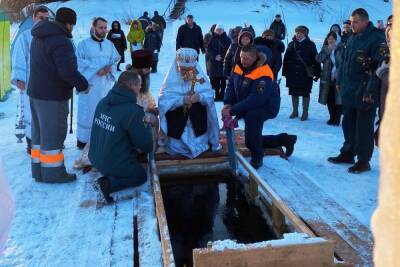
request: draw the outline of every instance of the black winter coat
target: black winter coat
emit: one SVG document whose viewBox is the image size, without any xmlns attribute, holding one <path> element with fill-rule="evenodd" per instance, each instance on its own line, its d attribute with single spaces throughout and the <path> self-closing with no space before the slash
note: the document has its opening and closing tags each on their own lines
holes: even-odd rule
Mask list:
<svg viewBox="0 0 400 267">
<path fill-rule="evenodd" d="M 138 19 L 141 23 L 141 24 L 143 31 L 145 31 L 149 24 L 151 20 L 148 16 L 144 16 L 144 15 L 138 18 Z"/>
<path fill-rule="evenodd" d="M 155 15 L 151 20 L 155 23 L 159 25 L 159 26 L 163 31 L 166 27 L 166 23 L 165 19 L 161 16 L 159 15 Z"/>
<path fill-rule="evenodd" d="M 223 66 L 224 57 L 229 47 L 231 42 L 229 37 L 224 33 L 221 35 L 213 35 L 208 46 L 206 55 L 207 71 L 208 75 L 212 78 L 220 78 L 224 77 Z M 216 58 L 217 55 L 221 55 L 222 59 L 221 61 L 217 61 Z"/>
<path fill-rule="evenodd" d="M 370 108 L 371 106 L 377 106 L 379 102 L 379 80 L 375 73 L 376 67 L 383 59 L 382 50 L 386 49 L 386 43 L 384 34 L 370 23 L 367 29 L 363 32 L 359 34 L 355 34 L 351 35 L 346 44 L 343 57 L 343 63 L 340 69 L 339 85 L 341 92 L 343 106 L 362 109 Z M 372 75 L 368 75 L 367 71 L 358 60 L 358 59 L 361 54 L 366 58 L 370 58 L 372 62 L 371 67 L 373 73 Z M 372 98 L 375 100 L 373 104 L 367 104 L 362 101 L 363 96 L 367 96 L 372 95 Z"/>
<path fill-rule="evenodd" d="M 274 31 L 275 35 L 275 38 L 280 40 L 284 40 L 286 35 L 286 27 L 284 23 L 282 21 L 278 22 L 275 20 L 271 23 L 270 28 L 270 29 Z"/>
<path fill-rule="evenodd" d="M 293 91 L 296 96 L 296 92 L 304 92 L 305 94 L 310 93 L 312 88 L 313 82 L 313 78 L 308 77 L 307 73 L 306 68 L 299 58 L 298 53 L 306 65 L 314 68 L 316 78 L 320 78 L 321 69 L 321 65 L 316 61 L 317 51 L 315 43 L 311 41 L 307 36 L 306 39 L 299 43 L 295 38 L 289 44 L 284 57 L 282 75 L 286 77 L 286 86 Z"/>
<path fill-rule="evenodd" d="M 242 36 L 246 33 L 250 33 L 252 37 L 251 40 L 251 44 L 255 43 L 254 42 L 254 30 L 251 26 L 248 28 L 242 28 L 238 36 L 238 41 L 237 43 L 235 42 L 230 45 L 224 59 L 223 67 L 224 77 L 228 77 L 233 69 L 234 66 L 240 62 L 240 55 L 242 47 L 240 44 L 241 42 Z"/>
<path fill-rule="evenodd" d="M 154 61 L 158 61 L 158 53 L 154 53 L 155 49 L 156 50 L 159 52 L 162 45 L 161 32 L 159 31 L 155 31 L 151 29 L 146 31 L 145 36 L 144 44 L 144 48 L 153 52 L 153 59 Z"/>
<path fill-rule="evenodd" d="M 191 48 L 195 49 L 199 54 L 201 50 L 204 54 L 205 50 L 203 44 L 203 37 L 202 30 L 195 22 L 192 28 L 191 29 L 187 23 L 179 27 L 179 29 L 176 40 L 176 50 L 180 49 L 181 48 Z"/>
<path fill-rule="evenodd" d="M 282 66 L 282 54 L 285 50 L 285 46 L 283 42 L 277 39 L 275 40 L 268 40 L 261 37 L 257 37 L 255 40 L 255 44 L 258 45 L 263 45 L 267 47 L 271 50 L 272 54 L 272 58 L 267 58 L 267 61 L 271 68 L 274 74 L 275 80 Z"/>
<path fill-rule="evenodd" d="M 111 24 L 114 25 L 115 23 L 118 25 L 118 29 L 114 31 L 113 27 L 109 32 L 107 36 L 107 39 L 111 41 L 114 45 L 121 57 L 121 62 L 124 63 L 125 61 L 124 53 L 127 48 L 127 43 L 126 38 L 124 33 L 121 29 L 121 26 L 119 22 L 117 21 L 115 21 Z"/>
<path fill-rule="evenodd" d="M 31 31 L 33 38 L 30 53 L 30 75 L 27 92 L 29 96 L 37 99 L 53 101 L 65 101 L 70 100 L 74 86 L 79 91 L 85 91 L 88 87 L 88 81 L 81 74 L 78 70 L 74 46 L 71 40 L 72 36 L 63 25 L 57 22 L 43 21 L 34 26 Z"/>
</svg>

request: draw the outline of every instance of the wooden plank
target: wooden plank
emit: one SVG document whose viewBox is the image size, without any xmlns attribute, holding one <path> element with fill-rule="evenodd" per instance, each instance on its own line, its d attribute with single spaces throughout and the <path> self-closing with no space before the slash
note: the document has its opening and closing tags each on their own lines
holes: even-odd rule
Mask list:
<svg viewBox="0 0 400 267">
<path fill-rule="evenodd" d="M 276 246 L 272 245 L 260 248 L 252 248 L 251 245 L 246 248 L 234 249 L 226 249 L 221 251 L 209 249 L 197 249 L 193 251 L 193 259 L 194 267 L 208 267 L 213 266 L 236 267 L 250 266 L 253 267 L 284 267 L 303 266 L 312 267 L 333 266 L 333 259 L 334 243 L 326 241 L 305 244 L 294 244 L 280 245 Z"/>
<path fill-rule="evenodd" d="M 167 177 L 175 178 L 177 180 L 183 180 L 181 179 L 187 180 L 191 176 L 201 176 L 205 174 L 210 175 L 214 175 L 218 176 L 221 174 L 227 173 L 231 170 L 228 162 L 224 162 L 222 163 L 216 163 L 204 165 L 205 164 L 185 165 L 169 166 L 165 166 L 159 169 L 159 176 L 162 181 Z"/>
<path fill-rule="evenodd" d="M 175 265 L 172 247 L 169 232 L 167 220 L 166 216 L 160 184 L 156 166 L 155 161 L 151 159 L 150 165 L 153 188 L 154 199 L 155 201 L 157 219 L 158 223 L 163 255 L 163 267 L 171 267 Z"/>
<path fill-rule="evenodd" d="M 311 237 L 315 236 L 314 232 L 296 215 L 292 209 L 290 209 L 280 196 L 269 186 L 263 178 L 261 178 L 257 172 L 238 151 L 236 155 L 239 161 L 242 165 L 250 174 L 256 181 L 261 188 L 268 194 L 271 199 L 273 203 L 282 213 L 288 220 L 290 220 L 293 225 L 297 230 L 301 232 L 306 233 Z"/>
<path fill-rule="evenodd" d="M 336 252 L 339 258 L 343 259 L 348 263 L 364 266 L 372 264 L 372 248 L 373 242 L 370 230 L 359 222 L 355 217 L 326 194 L 315 184 L 300 172 L 288 170 L 282 170 L 278 172 L 269 172 L 265 178 L 270 186 L 275 190 L 292 210 L 314 231 L 316 235 L 325 237 L 336 242 Z M 263 192 L 261 190 L 261 195 L 267 197 Z"/>
<path fill-rule="evenodd" d="M 223 157 L 207 158 L 197 158 L 189 160 L 190 159 L 180 160 L 173 160 L 157 161 L 156 164 L 157 168 L 161 168 L 165 166 L 175 166 L 192 165 L 203 164 L 203 165 L 219 163 L 223 163 L 228 161 L 228 157 L 224 156 Z"/>
</svg>

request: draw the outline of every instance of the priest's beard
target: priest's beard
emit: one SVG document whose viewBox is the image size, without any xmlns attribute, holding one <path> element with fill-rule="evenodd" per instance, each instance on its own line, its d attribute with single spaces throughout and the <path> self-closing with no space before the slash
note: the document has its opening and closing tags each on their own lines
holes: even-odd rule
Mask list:
<svg viewBox="0 0 400 267">
<path fill-rule="evenodd" d="M 94 37 L 100 41 L 104 40 L 106 36 L 106 35 L 107 34 L 96 31 L 96 29 L 94 29 L 93 34 Z"/>
</svg>

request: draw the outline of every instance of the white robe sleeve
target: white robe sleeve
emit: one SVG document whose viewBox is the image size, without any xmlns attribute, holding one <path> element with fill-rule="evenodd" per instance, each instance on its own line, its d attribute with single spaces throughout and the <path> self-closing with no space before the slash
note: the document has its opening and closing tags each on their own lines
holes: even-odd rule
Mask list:
<svg viewBox="0 0 400 267">
<path fill-rule="evenodd" d="M 83 40 L 78 44 L 77 48 L 76 53 L 78 64 L 78 69 L 81 74 L 89 81 L 92 79 L 103 66 L 98 66 L 93 64 L 87 56 L 89 54 L 87 50 L 87 49 L 91 49 L 88 46 L 88 40 Z"/>
<path fill-rule="evenodd" d="M 117 65 L 118 62 L 120 61 L 121 57 L 120 55 L 113 44 L 109 41 L 112 47 L 112 53 L 111 57 L 110 64 L 112 67 L 112 69 L 109 75 L 111 79 L 111 80 L 116 81 L 118 76 Z"/>
<path fill-rule="evenodd" d="M 27 84 L 28 82 L 29 60 L 29 56 L 30 40 L 28 40 L 25 32 L 20 35 L 15 44 L 11 61 L 12 61 L 11 80 L 12 83 L 15 84 L 17 80 L 22 81 Z"/>
</svg>

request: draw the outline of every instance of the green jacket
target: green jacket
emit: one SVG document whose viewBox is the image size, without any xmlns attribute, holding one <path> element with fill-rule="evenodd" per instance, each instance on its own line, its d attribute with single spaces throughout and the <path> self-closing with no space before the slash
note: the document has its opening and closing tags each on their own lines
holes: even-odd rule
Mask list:
<svg viewBox="0 0 400 267">
<path fill-rule="evenodd" d="M 129 89 L 116 83 L 110 92 L 99 103 L 96 108 L 93 123 L 90 142 L 89 158 L 93 165 L 105 176 L 126 177 L 133 177 L 139 168 L 143 168 L 137 160 L 138 150 L 144 153 L 148 153 L 153 150 L 152 137 L 152 131 L 150 126 L 148 126 L 143 122 L 144 114 L 143 108 L 137 105 L 137 100 L 135 94 Z"/>
<path fill-rule="evenodd" d="M 381 52 L 386 43 L 384 35 L 370 23 L 367 29 L 363 32 L 359 34 L 354 34 L 348 39 L 343 56 L 343 62 L 340 70 L 341 76 L 338 80 L 342 98 L 342 104 L 347 107 L 363 109 L 369 108 L 372 104 L 367 104 L 362 101 L 363 96 L 372 94 L 375 103 L 371 106 L 376 106 L 379 101 L 379 80 L 375 74 L 375 70 L 371 76 L 357 59 L 360 58 L 361 53 L 371 60 L 373 66 L 371 67 L 373 70 L 375 64 L 377 66 L 382 58 Z"/>
</svg>

